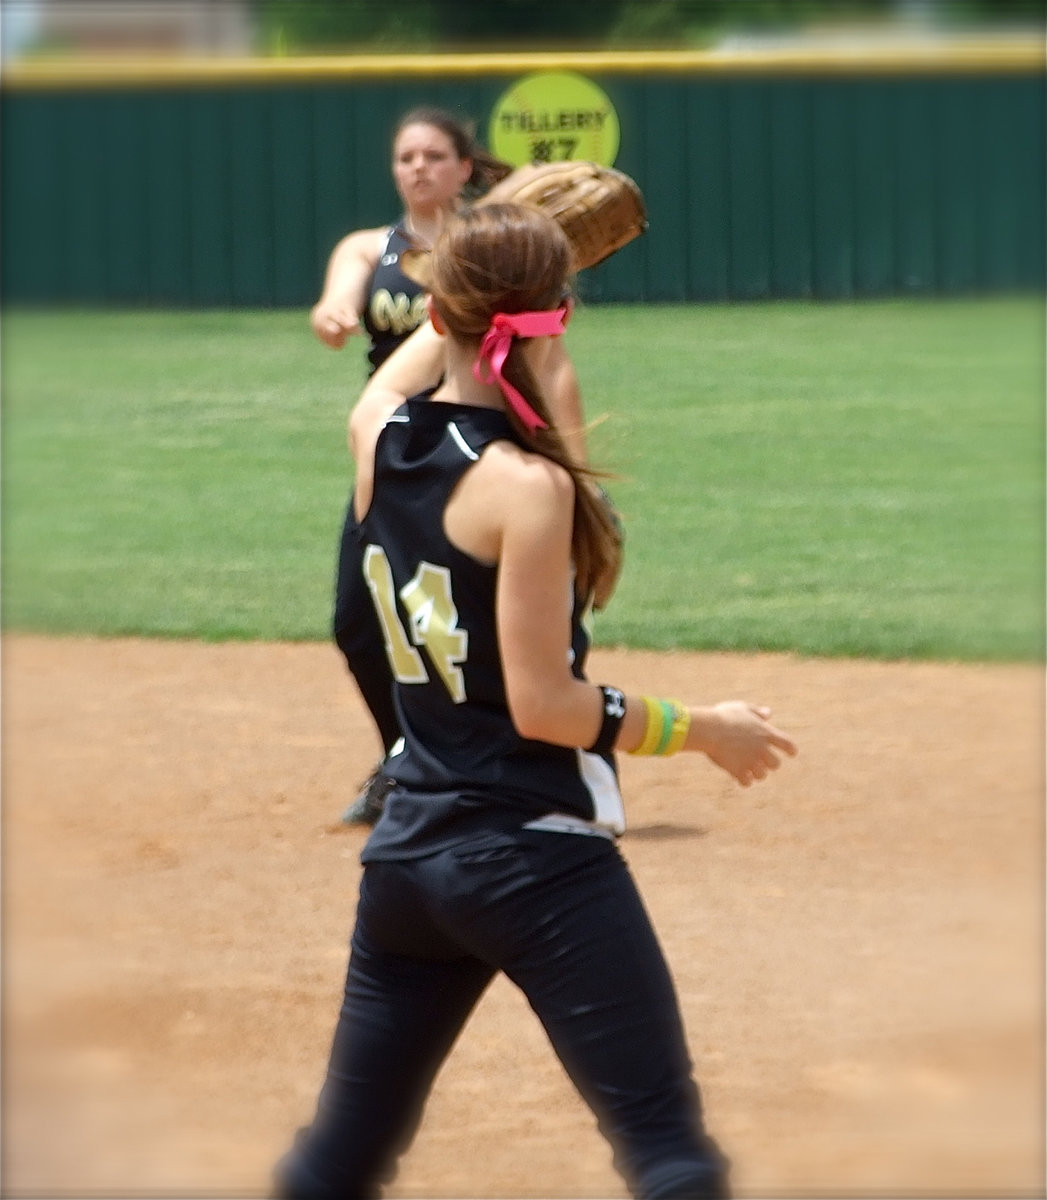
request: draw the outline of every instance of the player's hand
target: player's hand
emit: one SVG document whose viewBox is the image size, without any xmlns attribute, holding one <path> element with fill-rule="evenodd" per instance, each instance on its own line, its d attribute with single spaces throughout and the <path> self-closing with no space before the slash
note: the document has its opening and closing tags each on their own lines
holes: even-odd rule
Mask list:
<svg viewBox="0 0 1047 1200">
<path fill-rule="evenodd" d="M 327 303 L 319 301 L 311 311 L 311 325 L 316 336 L 332 349 L 342 349 L 348 337 L 361 333 L 360 318 L 356 312 L 342 305 Z"/>
<path fill-rule="evenodd" d="M 744 787 L 761 780 L 782 763 L 778 752 L 794 757 L 798 752 L 796 744 L 790 737 L 769 722 L 770 709 L 740 701 L 726 701 L 702 711 L 700 721 L 695 721 L 701 740 L 700 747 L 711 761 L 724 770 Z"/>
</svg>

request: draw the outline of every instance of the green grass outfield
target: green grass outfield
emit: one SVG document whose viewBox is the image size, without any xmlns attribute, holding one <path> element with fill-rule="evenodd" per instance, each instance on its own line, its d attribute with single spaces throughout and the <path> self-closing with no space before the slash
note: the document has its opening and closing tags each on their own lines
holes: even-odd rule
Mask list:
<svg viewBox="0 0 1047 1200">
<path fill-rule="evenodd" d="M 607 416 L 590 435 L 593 460 L 617 473 L 608 486 L 627 522 L 627 565 L 618 593 L 595 627 L 598 644 L 637 647 L 791 651 L 815 655 L 976 660 L 1041 660 L 1044 646 L 1044 301 L 1040 296 L 941 301 L 905 299 L 845 304 L 783 303 L 719 306 L 595 306 L 578 311 L 568 335 L 592 418 Z M 326 639 L 337 538 L 352 475 L 343 439 L 346 413 L 364 378 L 363 343 L 334 354 L 314 340 L 301 311 L 35 311 L 6 308 L 2 320 L 2 617 L 5 630 L 218 639 Z"/>
</svg>

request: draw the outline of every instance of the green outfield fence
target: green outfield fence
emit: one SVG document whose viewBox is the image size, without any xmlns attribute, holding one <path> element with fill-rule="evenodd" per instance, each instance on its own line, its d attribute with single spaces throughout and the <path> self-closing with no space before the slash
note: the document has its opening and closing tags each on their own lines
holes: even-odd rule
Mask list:
<svg viewBox="0 0 1047 1200">
<path fill-rule="evenodd" d="M 28 62 L 8 66 L 0 82 L 2 180 L 0 283 L 4 302 L 303 307 L 318 295 L 325 261 L 336 239 L 352 228 L 385 222 L 398 211 L 388 169 L 390 132 L 398 116 L 417 103 L 434 103 L 476 120 L 481 134 L 498 99 L 516 79 L 538 71 L 580 72 L 610 97 L 622 130 L 616 166 L 636 177 L 648 200 L 650 232 L 584 278 L 583 296 L 596 301 L 708 301 L 773 298 L 833 298 L 1042 289 L 1045 277 L 1045 54 L 1036 39 L 837 55 L 785 53 L 527 54 L 199 61 Z"/>
</svg>

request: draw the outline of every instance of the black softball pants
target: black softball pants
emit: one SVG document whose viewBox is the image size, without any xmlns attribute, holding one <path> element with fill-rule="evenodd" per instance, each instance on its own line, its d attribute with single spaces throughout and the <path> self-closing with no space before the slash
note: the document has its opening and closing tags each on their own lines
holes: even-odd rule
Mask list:
<svg viewBox="0 0 1047 1200">
<path fill-rule="evenodd" d="M 613 843 L 597 836 L 522 831 L 488 835 L 422 860 L 369 863 L 363 874 L 344 1001 L 315 1118 L 277 1169 L 278 1195 L 293 1200 L 324 1197 L 360 1198 L 378 1196 L 416 1132 L 434 1077 L 495 972 L 502 971 L 523 990 L 568 1074 L 591 1109 L 634 1196 L 650 1198 L 727 1196 L 726 1163 L 706 1133 L 674 988 L 659 944 L 627 866 Z M 504 1115 L 511 1137 L 512 1111 Z"/>
<path fill-rule="evenodd" d="M 377 728 L 385 754 L 401 736 L 393 698 L 394 683 L 384 644 L 384 635 L 363 575 L 363 550 L 350 496 L 343 525 L 338 553 L 332 633 Z"/>
</svg>

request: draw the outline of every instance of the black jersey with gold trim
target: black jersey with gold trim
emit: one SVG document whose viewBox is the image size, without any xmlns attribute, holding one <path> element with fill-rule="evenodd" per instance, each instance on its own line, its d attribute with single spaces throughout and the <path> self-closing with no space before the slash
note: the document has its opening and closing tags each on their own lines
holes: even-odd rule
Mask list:
<svg viewBox="0 0 1047 1200">
<path fill-rule="evenodd" d="M 400 256 L 413 244 L 401 226 L 394 226 L 387 231 L 370 285 L 368 300 L 362 321 L 372 343 L 367 357 L 374 371 L 427 318 L 424 288 L 400 270 Z"/>
<path fill-rule="evenodd" d="M 372 505 L 361 523 L 365 578 L 379 617 L 394 677 L 403 742 L 387 759 L 384 770 L 409 794 L 432 793 L 455 796 L 470 810 L 491 807 L 518 814 L 524 822 L 556 813 L 621 833 L 624 823 L 614 758 L 520 737 L 509 715 L 494 612 L 498 568 L 476 560 L 453 545 L 444 531 L 443 512 L 459 480 L 493 440 L 518 441 L 504 413 L 473 406 L 434 402 L 419 396 L 396 410 L 377 441 Z M 583 602 L 567 593 L 562 601 L 565 630 L 569 629 L 573 673 L 583 679 L 589 643 Z"/>
</svg>

